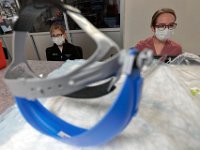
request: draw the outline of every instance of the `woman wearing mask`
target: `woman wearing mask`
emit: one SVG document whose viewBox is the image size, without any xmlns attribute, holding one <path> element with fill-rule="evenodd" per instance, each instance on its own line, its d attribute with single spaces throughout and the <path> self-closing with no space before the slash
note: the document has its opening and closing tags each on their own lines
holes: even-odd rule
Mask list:
<svg viewBox="0 0 200 150">
<path fill-rule="evenodd" d="M 64 26 L 60 24 L 55 23 L 51 26 L 50 31 L 51 38 L 54 44 L 52 47 L 48 47 L 46 50 L 46 57 L 48 61 L 65 61 L 69 59 L 70 60 L 78 59 L 82 59 L 83 58 L 82 54 L 82 50 L 81 47 L 75 46 L 69 43 L 68 42 L 66 39 L 67 35 L 65 31 L 65 27 Z"/>
<path fill-rule="evenodd" d="M 169 8 L 164 8 L 155 12 L 153 16 L 152 17 L 151 24 L 151 28 L 154 33 L 154 35 L 153 36 L 146 39 L 137 43 L 135 47 L 139 50 L 142 50 L 146 48 L 152 50 L 155 56 L 167 55 L 170 56 L 176 56 L 182 53 L 182 49 L 180 45 L 170 39 L 170 38 L 174 33 L 174 29 L 176 28 L 177 24 L 175 21 L 176 21 L 176 16 L 175 11 Z"/>
</svg>

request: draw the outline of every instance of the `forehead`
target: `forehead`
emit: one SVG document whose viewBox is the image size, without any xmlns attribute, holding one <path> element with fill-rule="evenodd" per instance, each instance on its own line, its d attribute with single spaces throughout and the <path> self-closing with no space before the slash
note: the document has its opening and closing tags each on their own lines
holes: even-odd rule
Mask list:
<svg viewBox="0 0 200 150">
<path fill-rule="evenodd" d="M 175 22 L 175 17 L 170 13 L 164 13 L 160 15 L 159 15 L 156 21 L 156 23 L 161 23 L 168 24 L 174 22 Z"/>
<path fill-rule="evenodd" d="M 52 34 L 55 34 L 53 35 L 58 34 L 62 34 L 62 31 L 59 29 L 54 29 L 53 31 L 52 29 Z"/>
</svg>

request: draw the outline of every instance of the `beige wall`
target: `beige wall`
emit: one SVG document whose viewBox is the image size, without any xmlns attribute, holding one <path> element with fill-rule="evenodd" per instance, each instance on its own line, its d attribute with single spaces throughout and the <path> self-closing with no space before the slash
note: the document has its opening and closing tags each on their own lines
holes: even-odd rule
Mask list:
<svg viewBox="0 0 200 150">
<path fill-rule="evenodd" d="M 28 38 L 27 43 L 26 47 L 25 45 L 26 55 L 27 59 L 32 60 L 36 60 L 40 59 L 42 60 L 46 60 L 46 51 L 45 53 L 46 48 L 52 46 L 53 44 L 50 37 L 49 32 L 43 32 L 39 33 L 33 33 L 29 34 L 33 37 L 33 41 L 31 38 Z M 71 34 L 72 43 L 78 46 L 81 46 L 83 50 L 83 58 L 86 59 L 93 54 L 96 49 L 96 45 L 94 41 L 84 32 L 80 31 L 76 31 L 69 34 Z M 120 29 L 112 29 L 112 31 L 110 30 L 103 30 L 102 32 L 106 35 L 111 38 L 120 46 L 121 42 L 120 35 Z M 8 49 L 10 54 L 12 55 L 12 34 L 8 34 L 10 35 L 1 35 L 0 37 L 4 42 L 3 41 L 4 46 Z M 106 58 L 112 56 L 117 51 L 112 51 L 112 50 L 104 57 Z M 35 43 L 36 49 L 34 46 L 34 42 Z"/>
<path fill-rule="evenodd" d="M 33 44 L 32 40 L 29 36 L 29 39 L 28 37 L 25 45 L 25 55 L 27 59 L 32 60 L 38 60 L 38 56 Z M 1 40 L 2 38 L 3 44 L 7 49 L 8 50 L 10 55 L 12 56 L 12 47 L 13 49 L 12 44 L 12 35 L 14 34 L 9 34 L 5 35 L 0 35 Z"/>
<path fill-rule="evenodd" d="M 124 39 L 123 43 L 125 48 L 133 47 L 136 43 L 138 41 L 152 35 L 152 33 L 150 27 L 151 18 L 154 12 L 158 9 L 165 7 L 169 7 L 175 10 L 177 14 L 178 19 L 177 20 L 178 25 L 175 31 L 175 33 L 173 37 L 174 40 L 181 44 L 185 52 L 186 51 L 191 52 L 200 55 L 200 4 L 200 0 L 164 0 L 166 1 L 160 0 L 125 0 L 125 6 L 124 13 L 125 11 L 124 17 L 125 15 L 124 22 Z"/>
</svg>

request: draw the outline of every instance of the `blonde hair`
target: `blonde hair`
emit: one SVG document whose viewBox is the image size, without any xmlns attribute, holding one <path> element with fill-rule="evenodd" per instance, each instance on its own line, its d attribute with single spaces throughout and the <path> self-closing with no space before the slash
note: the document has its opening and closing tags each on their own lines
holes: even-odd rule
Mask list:
<svg viewBox="0 0 200 150">
<path fill-rule="evenodd" d="M 51 25 L 50 30 L 50 35 L 52 35 L 53 31 L 57 29 L 60 30 L 64 35 L 65 31 L 65 27 L 63 25 L 56 23 L 55 23 Z"/>
</svg>

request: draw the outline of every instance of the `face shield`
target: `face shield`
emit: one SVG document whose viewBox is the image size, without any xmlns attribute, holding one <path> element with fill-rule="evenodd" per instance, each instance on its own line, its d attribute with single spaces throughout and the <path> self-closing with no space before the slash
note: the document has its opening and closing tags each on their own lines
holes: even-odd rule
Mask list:
<svg viewBox="0 0 200 150">
<path fill-rule="evenodd" d="M 120 133 L 128 124 L 136 113 L 138 109 L 143 80 L 140 73 L 141 69 L 151 63 L 152 59 L 152 53 L 149 51 L 143 51 L 139 53 L 135 48 L 128 51 L 120 49 L 116 43 L 102 33 L 97 29 L 81 15 L 80 11 L 68 5 L 63 4 L 57 0 L 44 0 L 42 1 L 36 0 L 23 8 L 20 13 L 19 18 L 15 24 L 13 36 L 13 60 L 5 75 L 5 81 L 15 98 L 17 105 L 27 122 L 37 130 L 46 135 L 67 143 L 80 146 L 90 146 L 102 144 L 110 140 Z M 32 25 L 49 4 L 55 6 L 65 12 L 95 41 L 97 48 L 92 56 L 81 65 L 75 69 L 65 74 L 65 75 L 54 78 L 41 78 L 35 75 L 27 62 L 24 55 L 25 51 L 25 43 Z M 110 91 L 121 75 L 125 75 L 125 79 L 121 88 L 114 102 L 110 107 L 105 116 L 90 129 L 86 129 L 72 124 L 61 119 L 46 109 L 37 99 L 47 97 L 60 96 L 64 95 L 69 96 L 75 93 L 79 93 L 81 95 L 85 89 L 91 89 L 96 90 L 101 86 L 105 85 L 106 91 Z M 100 63 L 96 63 L 104 57 L 110 49 L 116 50 L 117 54 L 107 60 Z M 101 81 L 106 81 L 90 87 L 90 85 Z"/>
</svg>

